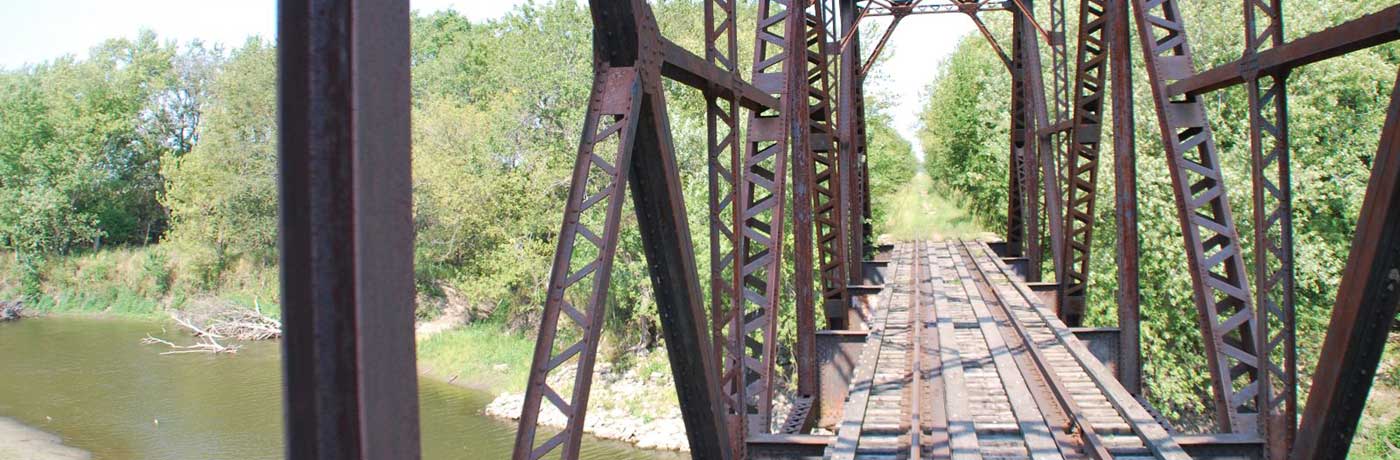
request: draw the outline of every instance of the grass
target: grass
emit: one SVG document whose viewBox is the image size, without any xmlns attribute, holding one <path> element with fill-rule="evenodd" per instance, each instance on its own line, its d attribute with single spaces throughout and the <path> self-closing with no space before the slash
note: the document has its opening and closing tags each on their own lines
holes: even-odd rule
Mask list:
<svg viewBox="0 0 1400 460">
<path fill-rule="evenodd" d="M 106 314 L 135 317 L 159 317 L 169 310 L 179 310 L 192 301 L 209 298 L 252 308 L 256 303 L 267 314 L 278 315 L 276 270 L 256 263 L 239 262 L 229 265 L 211 279 L 191 275 L 197 262 L 181 253 L 170 245 L 159 245 L 131 248 L 113 248 L 61 256 L 51 255 L 38 265 L 39 292 L 24 292 L 20 265 L 13 253 L 0 254 L 0 299 L 26 298 L 29 306 L 39 312 L 74 314 Z"/>
<path fill-rule="evenodd" d="M 889 197 L 886 202 L 888 211 L 886 221 L 882 227 L 886 236 L 899 241 L 955 239 L 973 239 L 984 235 L 988 232 L 978 224 L 970 214 L 956 205 L 955 196 L 933 193 L 932 179 L 921 170 L 912 180 L 897 192 Z"/>
<path fill-rule="evenodd" d="M 1395 417 L 1386 424 L 1370 430 L 1363 430 L 1359 432 L 1349 455 L 1350 458 L 1361 459 L 1370 459 L 1385 460 L 1400 459 L 1400 417 Z"/>
<path fill-rule="evenodd" d="M 533 352 L 534 340 L 521 334 L 508 331 L 504 326 L 495 323 L 481 322 L 442 332 L 422 340 L 418 344 L 419 368 L 429 375 L 472 387 L 499 393 L 504 391 L 519 392 L 523 389 Z"/>
</svg>

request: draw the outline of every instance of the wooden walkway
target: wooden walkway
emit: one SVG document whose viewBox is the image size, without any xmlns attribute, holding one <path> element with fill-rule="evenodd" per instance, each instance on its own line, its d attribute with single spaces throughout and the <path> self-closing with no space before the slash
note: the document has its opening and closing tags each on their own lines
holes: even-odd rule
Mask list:
<svg viewBox="0 0 1400 460">
<path fill-rule="evenodd" d="M 876 305 L 875 316 L 851 384 L 843 418 L 825 459 L 1108 459 L 1187 459 L 1181 447 L 1008 266 L 984 242 L 910 242 L 896 246 L 889 284 Z"/>
</svg>

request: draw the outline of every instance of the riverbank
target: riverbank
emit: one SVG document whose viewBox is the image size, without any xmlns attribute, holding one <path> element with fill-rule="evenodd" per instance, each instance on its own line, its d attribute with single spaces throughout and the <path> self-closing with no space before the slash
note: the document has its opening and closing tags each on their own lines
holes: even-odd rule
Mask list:
<svg viewBox="0 0 1400 460">
<path fill-rule="evenodd" d="M 585 432 L 599 438 L 625 442 L 647 449 L 686 451 L 688 447 L 683 420 L 679 411 L 669 366 L 664 349 L 621 354 L 619 358 L 599 363 L 595 369 Z M 446 329 L 420 325 L 418 347 L 420 375 L 460 386 L 489 392 L 496 397 L 485 409 L 486 415 L 503 420 L 516 420 L 520 416 L 524 389 L 535 344 L 532 338 L 489 322 L 480 322 Z M 546 408 L 541 418 L 541 425 L 561 429 L 565 421 L 559 411 Z M 572 378 L 572 371 L 559 369 L 550 385 L 562 392 L 572 388 L 572 382 L 557 380 Z"/>
<path fill-rule="evenodd" d="M 61 439 L 57 436 L 7 418 L 0 417 L 0 460 L 86 460 L 91 458 L 91 454 L 80 449 L 64 445 Z"/>
</svg>

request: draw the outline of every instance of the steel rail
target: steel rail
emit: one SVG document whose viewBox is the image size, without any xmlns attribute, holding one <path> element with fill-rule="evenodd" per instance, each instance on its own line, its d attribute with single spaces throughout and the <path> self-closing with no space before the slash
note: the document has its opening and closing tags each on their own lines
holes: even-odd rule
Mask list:
<svg viewBox="0 0 1400 460">
<path fill-rule="evenodd" d="M 923 360 L 922 331 L 923 327 L 922 302 L 922 287 L 923 277 L 921 262 L 923 258 L 923 251 L 919 241 L 913 241 L 913 246 L 911 307 L 910 317 L 911 327 L 912 354 L 910 363 L 911 385 L 910 390 L 911 394 L 909 447 L 908 460 L 921 460 L 922 448 L 922 432 L 921 409 L 923 378 Z"/>
<path fill-rule="evenodd" d="M 1163 427 L 1148 413 L 1126 389 L 1115 383 L 1113 375 L 1081 344 L 1077 342 L 1069 328 L 1060 323 L 1058 319 L 1039 304 L 1039 297 L 1023 284 L 1014 282 L 1010 284 L 1023 299 L 1029 302 L 1032 309 L 1050 329 L 1059 344 L 1067 349 L 1070 355 L 1084 370 L 1098 389 L 1102 391 L 1115 410 L 1128 424 L 1136 436 L 1138 436 L 1157 458 L 1168 460 L 1189 460 L 1190 458 Z M 1014 272 L 1002 262 L 986 244 L 978 242 L 979 250 L 1004 277 L 1015 277 Z"/>
<path fill-rule="evenodd" d="M 871 327 L 857 367 L 852 372 L 850 391 L 845 407 L 842 421 L 838 425 L 835 441 L 828 447 L 829 453 L 827 457 L 831 460 L 854 460 L 869 403 L 881 351 L 885 344 L 887 324 L 890 310 L 889 305 L 893 300 L 894 288 L 888 288 L 882 294 L 884 307 L 877 312 L 877 317 L 870 323 Z M 903 267 L 898 261 L 905 255 L 899 254 L 893 264 L 894 268 L 892 275 L 896 280 Z"/>
<path fill-rule="evenodd" d="M 1021 321 L 1009 307 L 1006 299 L 996 289 L 992 288 L 990 280 L 981 264 L 966 241 L 960 241 L 961 251 L 975 270 L 982 283 L 986 284 L 996 300 L 995 304 L 1007 320 L 1006 324 L 1023 342 L 1038 371 L 1045 380 L 1055 400 L 1063 411 L 1069 416 L 1069 421 L 1085 445 L 1085 453 L 1096 460 L 1108 460 L 1112 457 L 1083 412 L 1071 397 L 1068 389 L 1051 367 L 1047 357 Z"/>
</svg>

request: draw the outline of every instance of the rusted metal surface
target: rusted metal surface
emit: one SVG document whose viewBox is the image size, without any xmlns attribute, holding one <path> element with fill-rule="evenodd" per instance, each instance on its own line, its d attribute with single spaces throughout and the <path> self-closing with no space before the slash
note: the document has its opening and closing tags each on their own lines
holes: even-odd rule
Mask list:
<svg viewBox="0 0 1400 460">
<path fill-rule="evenodd" d="M 1372 163 L 1371 173 L 1347 264 L 1338 287 L 1338 295 L 1302 419 L 1290 456 L 1294 459 L 1345 459 L 1357 426 L 1400 303 L 1400 214 L 1400 77 L 1392 94 L 1377 153 Z"/>
<path fill-rule="evenodd" d="M 836 22 L 835 0 L 817 0 L 807 9 L 808 27 L 806 38 L 809 53 L 806 70 L 808 85 L 810 135 L 813 175 L 812 193 L 817 250 L 823 305 L 823 309 L 827 314 L 828 327 L 839 329 L 845 320 L 846 308 L 851 302 L 847 292 L 848 256 L 846 246 L 844 214 L 851 211 L 842 204 L 841 162 L 838 151 L 838 137 L 834 107 L 836 100 L 834 94 L 837 70 L 833 52 Z"/>
<path fill-rule="evenodd" d="M 418 459 L 420 455 L 414 334 L 413 227 L 411 208 L 409 49 L 409 11 L 406 2 L 289 0 L 278 3 L 278 74 L 280 286 L 284 331 L 282 341 L 284 382 L 285 452 L 287 458 L 328 460 L 373 459 Z"/>
<path fill-rule="evenodd" d="M 1268 459 L 1283 460 L 1294 437 L 1296 414 L 1295 386 L 1297 380 L 1294 293 L 1290 152 L 1287 113 L 1287 71 L 1271 74 L 1259 74 L 1256 69 L 1246 68 L 1245 72 L 1250 114 L 1250 144 L 1254 229 L 1254 276 L 1256 300 L 1256 320 L 1255 349 L 1266 364 L 1260 373 L 1255 406 L 1258 417 L 1258 433 L 1264 438 Z M 1283 45 L 1282 0 L 1246 0 L 1244 4 L 1245 30 L 1244 62 L 1253 62 L 1260 51 Z"/>
<path fill-rule="evenodd" d="M 635 67 L 612 68 L 600 62 L 585 123 L 585 133 L 576 162 L 565 219 L 551 273 L 546 305 L 537 342 L 514 454 L 517 460 L 541 458 L 562 445 L 563 458 L 577 458 L 597 344 L 601 338 L 606 295 L 616 248 L 619 223 L 642 99 L 640 78 Z M 535 442 L 538 412 L 546 399 L 568 419 L 566 429 L 538 446 Z M 549 381 L 555 370 L 575 373 L 571 399 L 565 401 Z M 570 332 L 560 335 L 561 315 Z M 555 343 L 561 336 L 574 340 L 561 346 Z"/>
<path fill-rule="evenodd" d="M 631 185 L 659 310 L 692 451 L 707 458 L 730 458 L 731 452 L 719 413 L 718 382 L 696 277 L 660 79 L 665 50 L 647 4 L 636 0 L 629 2 L 594 2 L 595 50 L 595 78 L 553 267 L 513 455 L 516 460 L 543 458 L 556 452 L 564 458 L 577 458 L 584 425 L 592 373 L 604 321 L 607 294 L 626 188 Z M 567 418 L 566 428 L 544 440 L 536 438 L 540 408 L 546 400 Z M 572 374 L 572 394 L 566 401 L 554 387 Z"/>
<path fill-rule="evenodd" d="M 1066 218 L 1061 249 L 1066 252 L 1062 257 L 1066 265 L 1059 311 L 1060 318 L 1072 327 L 1080 325 L 1082 321 L 1090 267 L 1090 253 L 1094 223 L 1096 219 L 1095 208 L 1098 196 L 1097 185 L 1104 115 L 1109 44 L 1105 37 L 1108 26 L 1108 0 L 1080 0 L 1075 79 L 1072 93 L 1075 98 L 1072 110 L 1072 126 L 1068 134 L 1069 146 L 1066 164 L 1068 183 L 1066 187 Z"/>
<path fill-rule="evenodd" d="M 1202 101 L 1197 95 L 1174 99 L 1168 91 L 1168 84 L 1194 74 L 1192 55 L 1177 0 L 1154 1 L 1132 0 L 1152 90 L 1168 166 L 1171 176 L 1200 325 L 1213 384 L 1213 400 L 1217 422 L 1221 430 L 1231 432 L 1253 429 L 1254 421 L 1249 417 L 1258 387 L 1259 356 L 1255 351 L 1256 322 L 1240 242 L 1226 192 L 1223 172 Z"/>
<path fill-rule="evenodd" d="M 1026 106 L 1024 60 L 1020 58 L 1024 44 L 1019 35 L 1025 22 L 1013 18 L 1012 33 L 1012 56 L 1007 64 L 1011 82 L 1010 120 L 1009 125 L 1008 207 L 1005 239 L 1007 256 L 1026 256 L 1035 261 L 1031 264 L 1039 268 L 1039 253 L 1036 238 L 1027 236 L 1028 232 L 1038 231 L 1038 226 L 1034 222 L 1038 216 L 1038 204 L 1031 191 L 1033 186 L 1029 184 L 1027 145 L 1032 145 L 1028 136 L 1030 122 Z"/>
<path fill-rule="evenodd" d="M 797 337 L 794 349 L 798 377 L 795 403 L 783 425 L 784 433 L 805 432 L 815 420 L 818 389 L 815 348 L 816 312 L 817 298 L 814 292 L 814 277 L 819 269 L 813 264 L 813 230 L 831 230 L 829 218 L 819 229 L 813 210 L 820 209 L 827 214 L 834 207 L 830 196 L 835 135 L 831 120 L 831 101 L 829 84 L 830 62 L 826 51 L 824 10 L 820 3 L 803 2 L 787 16 L 787 37 L 805 37 L 791 45 L 789 64 L 792 71 L 787 72 L 788 100 L 789 125 L 793 159 L 793 193 L 792 198 L 795 270 L 794 289 Z"/>
<path fill-rule="evenodd" d="M 1117 367 L 1119 380 L 1129 392 L 1136 396 L 1142 396 L 1143 392 L 1140 329 L 1140 240 L 1138 226 L 1137 156 L 1135 149 L 1135 125 L 1133 109 L 1131 50 L 1129 46 L 1130 21 L 1128 0 L 1108 0 L 1107 7 L 1111 24 L 1107 32 L 1109 44 L 1114 143 L 1115 210 L 1117 266 L 1117 315 L 1119 330 L 1119 349 Z"/>
<path fill-rule="evenodd" d="M 713 64 L 665 38 L 661 37 L 657 39 L 662 52 L 661 75 L 701 91 L 710 91 L 718 97 L 736 98 L 741 105 L 751 110 L 780 110 L 780 101 L 775 97 L 761 90 L 749 82 L 739 79 L 731 79 L 731 72 L 728 68 Z"/>
<path fill-rule="evenodd" d="M 1009 141 L 1010 155 L 1009 205 L 1007 234 L 1008 254 L 1014 256 L 1025 255 L 1028 260 L 1028 280 L 1039 282 L 1043 255 L 1040 243 L 1040 202 L 1037 190 L 1039 180 L 1034 151 L 1036 141 L 1033 130 L 1034 120 L 1031 114 L 1026 61 L 1024 57 L 1026 28 L 1031 19 L 1026 15 L 1018 13 L 1013 18 L 1011 48 L 1012 55 L 1010 68 L 1011 92 Z"/>
<path fill-rule="evenodd" d="M 710 297 L 712 342 L 723 393 L 721 404 L 731 451 L 739 452 L 744 436 L 739 400 L 733 396 L 738 385 L 732 377 L 737 375 L 739 355 L 732 355 L 729 337 L 737 332 L 739 327 L 734 318 L 734 306 L 738 293 L 733 282 L 740 268 L 736 253 L 738 216 L 735 212 L 738 192 L 737 175 L 742 168 L 741 146 L 738 134 L 741 109 L 733 97 L 725 98 L 711 90 L 707 94 L 707 126 L 710 244 Z M 707 0 L 705 6 L 706 60 L 725 70 L 732 80 L 739 81 L 737 22 L 733 3 L 722 0 Z"/>
<path fill-rule="evenodd" d="M 1274 74 L 1316 62 L 1400 39 L 1400 28 L 1395 27 L 1400 21 L 1400 4 L 1260 52 L 1248 62 L 1242 60 L 1224 64 L 1204 72 L 1182 78 L 1167 87 L 1172 96 L 1184 94 L 1200 94 L 1244 83 L 1246 69 L 1253 69 L 1262 75 Z"/>
<path fill-rule="evenodd" d="M 864 234 L 863 191 L 860 184 L 863 139 L 860 127 L 860 114 L 862 77 L 859 73 L 860 63 L 858 24 L 859 11 L 855 0 L 837 0 L 841 34 L 847 42 L 840 48 L 837 97 L 838 167 L 840 188 L 838 205 L 844 212 L 845 258 L 847 262 L 845 280 L 846 284 L 857 284 L 862 276 L 860 263 L 863 258 Z M 857 308 L 853 303 L 847 306 L 849 312 L 845 327 L 855 327 L 859 321 Z"/>
<path fill-rule="evenodd" d="M 868 11 L 867 16 L 872 17 L 906 15 L 938 14 L 961 13 L 970 5 L 974 5 L 981 11 L 1002 11 L 1011 9 L 1013 6 L 1011 1 L 993 1 L 985 0 L 969 2 L 963 2 L 959 0 L 947 1 L 933 1 L 921 0 L 906 2 L 883 0 L 868 0 L 864 7 Z"/>
<path fill-rule="evenodd" d="M 740 260 L 733 314 L 741 326 L 741 334 L 729 336 L 730 355 L 740 359 L 738 382 L 742 389 L 737 395 L 748 432 L 767 433 L 771 422 L 774 392 L 773 379 L 777 349 L 777 329 L 784 232 L 788 150 L 787 111 L 751 111 L 746 127 L 744 156 L 739 176 L 739 193 L 735 212 L 738 216 L 736 257 Z M 785 82 L 786 68 L 796 61 L 789 53 L 794 44 L 784 38 L 788 32 L 786 19 L 792 12 L 782 2 L 762 0 L 758 6 L 752 81 L 765 91 L 782 99 L 788 96 Z"/>
<path fill-rule="evenodd" d="M 864 331 L 824 330 L 817 332 L 817 357 L 819 365 L 819 414 L 817 425 L 828 430 L 834 428 L 843 415 L 845 400 L 854 370 L 859 363 L 859 356 L 868 332 Z"/>
<path fill-rule="evenodd" d="M 1048 104 L 1047 106 L 1039 40 L 1028 28 L 1022 27 L 1019 35 L 1023 40 L 1024 48 L 1020 57 L 1024 62 L 1023 69 L 1027 79 L 1026 85 L 1027 109 L 1031 112 L 1032 132 L 1036 132 L 1033 151 L 1034 165 L 1038 168 L 1045 232 L 1038 232 L 1043 236 L 1041 249 L 1047 246 L 1044 242 L 1048 241 L 1056 282 L 1064 278 L 1063 272 L 1064 266 L 1061 247 L 1063 242 L 1058 236 L 1063 234 L 1063 224 L 1062 197 L 1059 178 L 1054 161 L 1055 151 L 1052 135 L 1040 133 L 1037 128 L 1050 125 Z M 1022 15 L 1017 15 L 1016 21 L 1024 21 L 1035 12 L 1031 10 Z M 1023 0 L 1027 8 L 1034 8 L 1033 0 Z"/>
</svg>

